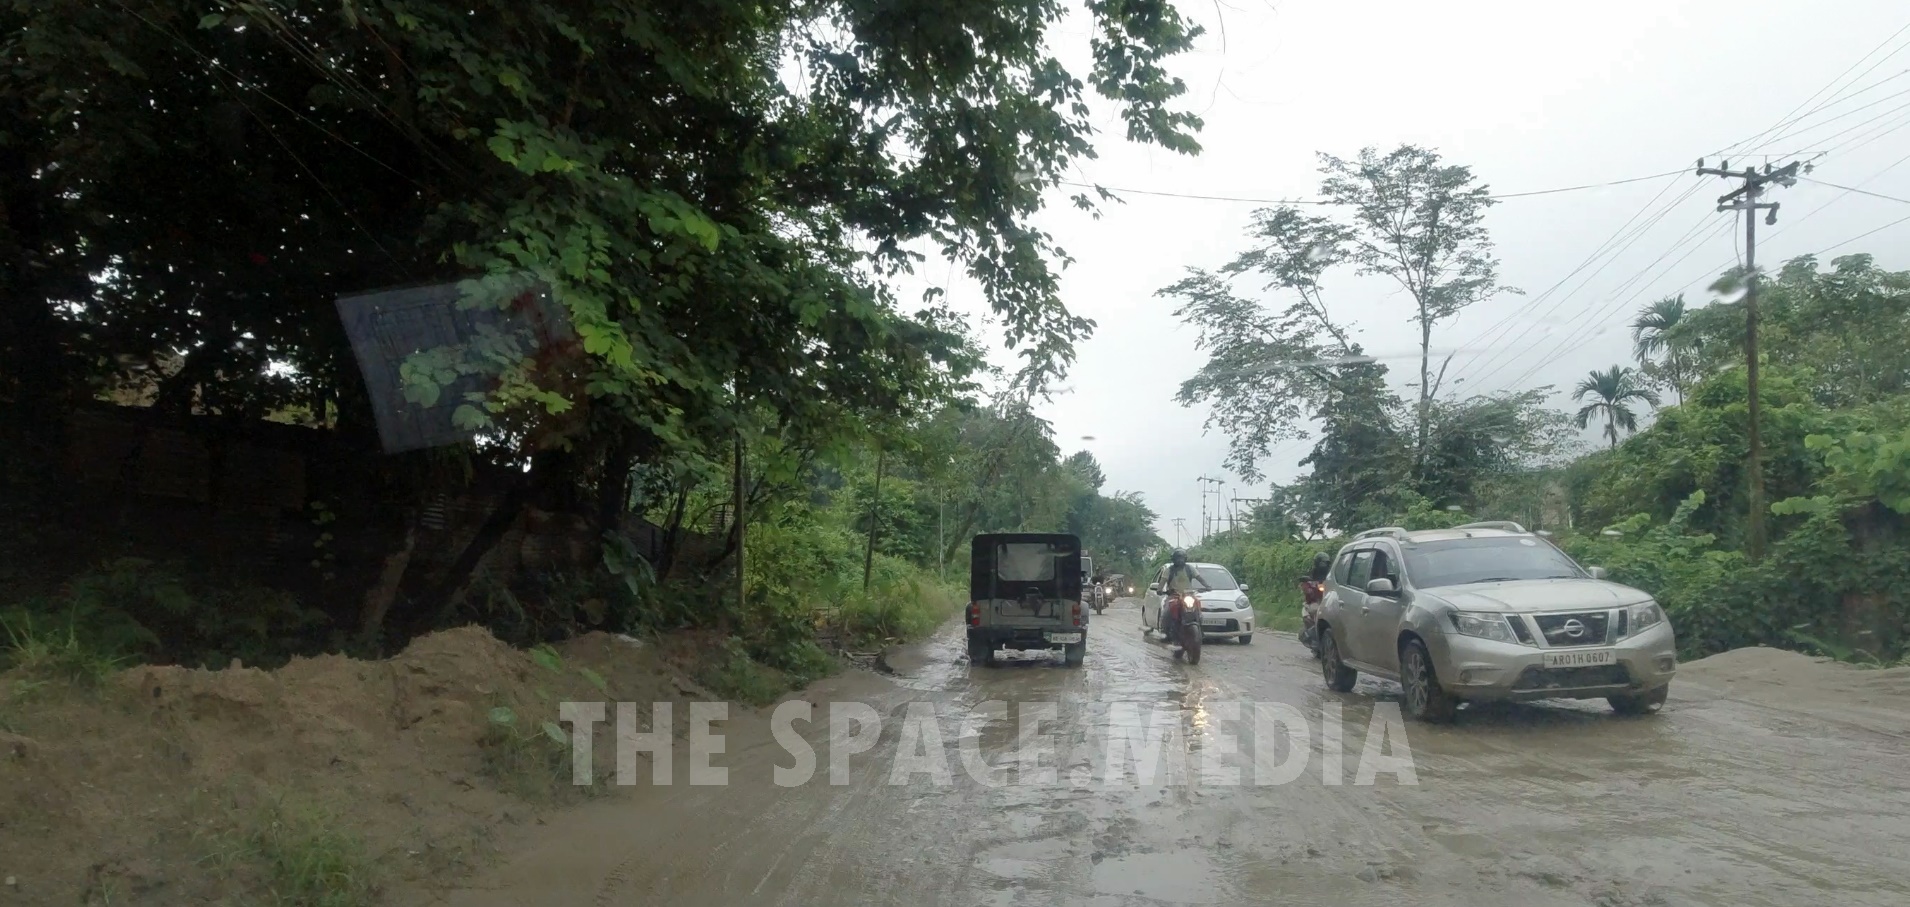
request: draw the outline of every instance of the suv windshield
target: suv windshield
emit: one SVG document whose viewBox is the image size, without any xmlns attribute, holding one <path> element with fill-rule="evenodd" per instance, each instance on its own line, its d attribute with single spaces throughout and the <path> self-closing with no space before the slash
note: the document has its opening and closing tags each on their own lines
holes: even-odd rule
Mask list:
<svg viewBox="0 0 1910 907">
<path fill-rule="evenodd" d="M 1218 591 L 1238 590 L 1238 584 L 1226 569 L 1215 566 L 1197 566 L 1196 570 L 1199 577 L 1211 590 Z"/>
<path fill-rule="evenodd" d="M 1499 537 L 1434 541 L 1402 546 L 1410 582 L 1417 588 L 1426 588 L 1484 582 L 1584 577 L 1583 573 L 1571 559 L 1550 544 L 1523 537 Z"/>
</svg>

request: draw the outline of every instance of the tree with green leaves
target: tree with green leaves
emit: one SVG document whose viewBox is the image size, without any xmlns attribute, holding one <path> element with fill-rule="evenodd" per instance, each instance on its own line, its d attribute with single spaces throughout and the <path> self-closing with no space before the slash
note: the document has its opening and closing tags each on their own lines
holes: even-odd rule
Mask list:
<svg viewBox="0 0 1910 907">
<path fill-rule="evenodd" d="M 1613 448 L 1618 445 L 1620 428 L 1629 433 L 1637 431 L 1637 415 L 1631 408 L 1632 402 L 1639 401 L 1655 407 L 1659 401 L 1658 395 L 1644 383 L 1638 371 L 1634 368 L 1615 365 L 1605 371 L 1593 371 L 1574 388 L 1573 401 L 1592 400 L 1579 409 L 1574 418 L 1577 427 L 1585 429 L 1595 417 L 1604 421 L 1604 433 Z"/>
<path fill-rule="evenodd" d="M 1209 352 L 1208 362 L 1181 387 L 1178 399 L 1187 406 L 1205 402 L 1212 408 L 1208 425 L 1226 430 L 1231 442 L 1227 466 L 1247 479 L 1258 478 L 1257 463 L 1279 442 L 1305 436 L 1303 420 L 1331 396 L 1331 369 L 1337 365 L 1372 361 L 1351 338 L 1351 324 L 1330 313 L 1322 287 L 1327 272 L 1348 264 L 1359 274 L 1385 276 L 1399 284 L 1413 301 L 1412 319 L 1420 330 L 1420 373 L 1411 442 L 1414 471 L 1421 472 L 1433 438 L 1433 409 L 1444 379 L 1444 363 L 1434 373 L 1432 343 L 1434 328 L 1474 303 L 1510 289 L 1499 284 L 1498 263 L 1482 220 L 1493 201 L 1468 167 L 1445 163 L 1437 153 L 1407 144 L 1385 155 L 1368 147 L 1352 161 L 1322 153 L 1320 194 L 1340 216 L 1312 215 L 1288 205 L 1259 210 L 1250 229 L 1251 247 L 1218 272 L 1196 269 L 1159 293 L 1180 301 L 1175 315 L 1200 329 L 1199 347 Z M 1279 300 L 1266 305 L 1238 294 L 1233 283 L 1251 275 Z"/>
<path fill-rule="evenodd" d="M 1696 340 L 1680 327 L 1685 324 L 1686 305 L 1683 294 L 1655 300 L 1641 308 L 1631 325 L 1635 356 L 1640 364 L 1640 372 L 1645 378 L 1673 391 L 1682 406 L 1687 388 L 1700 374 L 1694 344 Z"/>
<path fill-rule="evenodd" d="M 1347 257 L 1361 273 L 1388 277 L 1405 290 L 1415 304 L 1412 318 L 1420 332 L 1420 377 L 1416 410 L 1415 467 L 1422 469 L 1432 435 L 1432 408 L 1444 379 L 1445 363 L 1435 375 L 1432 365 L 1433 328 L 1477 302 L 1512 290 L 1499 284 L 1498 262 L 1484 224 L 1485 211 L 1495 203 L 1469 167 L 1445 163 L 1436 152 L 1405 144 L 1386 155 L 1367 147 L 1352 161 L 1323 154 L 1321 195 L 1350 212 Z"/>
</svg>

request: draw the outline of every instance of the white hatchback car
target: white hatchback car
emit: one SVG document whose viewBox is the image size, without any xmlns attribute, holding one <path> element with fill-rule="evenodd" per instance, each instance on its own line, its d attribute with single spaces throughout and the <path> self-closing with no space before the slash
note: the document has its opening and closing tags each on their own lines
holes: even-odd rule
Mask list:
<svg viewBox="0 0 1910 907">
<path fill-rule="evenodd" d="M 1203 638 L 1232 638 L 1243 644 L 1251 643 L 1254 629 L 1255 615 L 1247 595 L 1248 587 L 1237 582 L 1234 576 L 1223 566 L 1211 563 L 1189 563 L 1200 579 L 1209 589 L 1202 590 L 1197 583 L 1195 591 L 1202 608 Z M 1158 629 L 1163 597 L 1161 593 L 1167 567 L 1162 566 L 1141 601 L 1141 619 L 1144 632 Z"/>
</svg>

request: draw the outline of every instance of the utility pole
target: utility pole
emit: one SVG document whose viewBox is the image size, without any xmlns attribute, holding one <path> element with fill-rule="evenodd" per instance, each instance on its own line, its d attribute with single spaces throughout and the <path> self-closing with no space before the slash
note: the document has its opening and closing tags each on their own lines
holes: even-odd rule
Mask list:
<svg viewBox="0 0 1910 907">
<path fill-rule="evenodd" d="M 884 471 L 886 451 L 884 447 L 878 446 L 878 459 L 875 476 L 874 497 L 871 502 L 869 514 L 870 523 L 865 554 L 865 564 L 863 586 L 863 592 L 867 592 L 871 584 L 873 549 L 877 534 L 881 489 Z"/>
<path fill-rule="evenodd" d="M 1766 186 L 1772 184 L 1788 187 L 1794 185 L 1801 163 L 1796 161 L 1775 170 L 1766 162 L 1762 171 L 1750 166 L 1736 172 L 1729 170 L 1728 161 L 1721 161 L 1718 168 L 1707 168 L 1701 158 L 1698 162 L 1697 174 L 1743 180 L 1742 186 L 1719 198 L 1717 210 L 1743 212 L 1746 230 L 1743 268 L 1745 285 L 1747 394 L 1748 398 L 1748 442 L 1749 514 L 1747 546 L 1750 559 L 1755 562 L 1762 558 L 1765 540 L 1764 487 L 1759 429 L 1760 407 L 1758 384 L 1759 372 L 1757 333 L 1758 322 L 1757 295 L 1758 280 L 1755 263 L 1756 217 L 1757 210 L 1768 210 L 1767 225 L 1774 224 L 1779 206 L 1777 202 L 1759 202 L 1759 196 Z"/>
<path fill-rule="evenodd" d="M 1173 522 L 1176 531 L 1175 542 L 1175 547 L 1182 547 L 1182 539 L 1185 528 L 1184 526 L 1185 518 L 1173 518 Z"/>
<path fill-rule="evenodd" d="M 1201 543 L 1205 543 L 1209 529 L 1207 513 L 1207 507 L 1208 485 L 1219 486 L 1225 484 L 1223 480 L 1202 475 L 1197 479 L 1202 485 L 1202 529 L 1200 539 Z M 1219 488 L 1215 487 L 1212 491 L 1216 502 L 1216 517 L 1218 517 L 1224 503 Z"/>
</svg>

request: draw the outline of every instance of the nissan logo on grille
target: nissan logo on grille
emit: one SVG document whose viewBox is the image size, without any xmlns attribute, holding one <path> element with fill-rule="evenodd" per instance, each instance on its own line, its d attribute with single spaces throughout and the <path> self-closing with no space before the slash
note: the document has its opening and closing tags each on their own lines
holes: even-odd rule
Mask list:
<svg viewBox="0 0 1910 907">
<path fill-rule="evenodd" d="M 1577 639 L 1583 637 L 1587 629 L 1583 623 L 1576 619 L 1568 619 L 1562 627 L 1563 632 L 1568 638 Z"/>
</svg>

